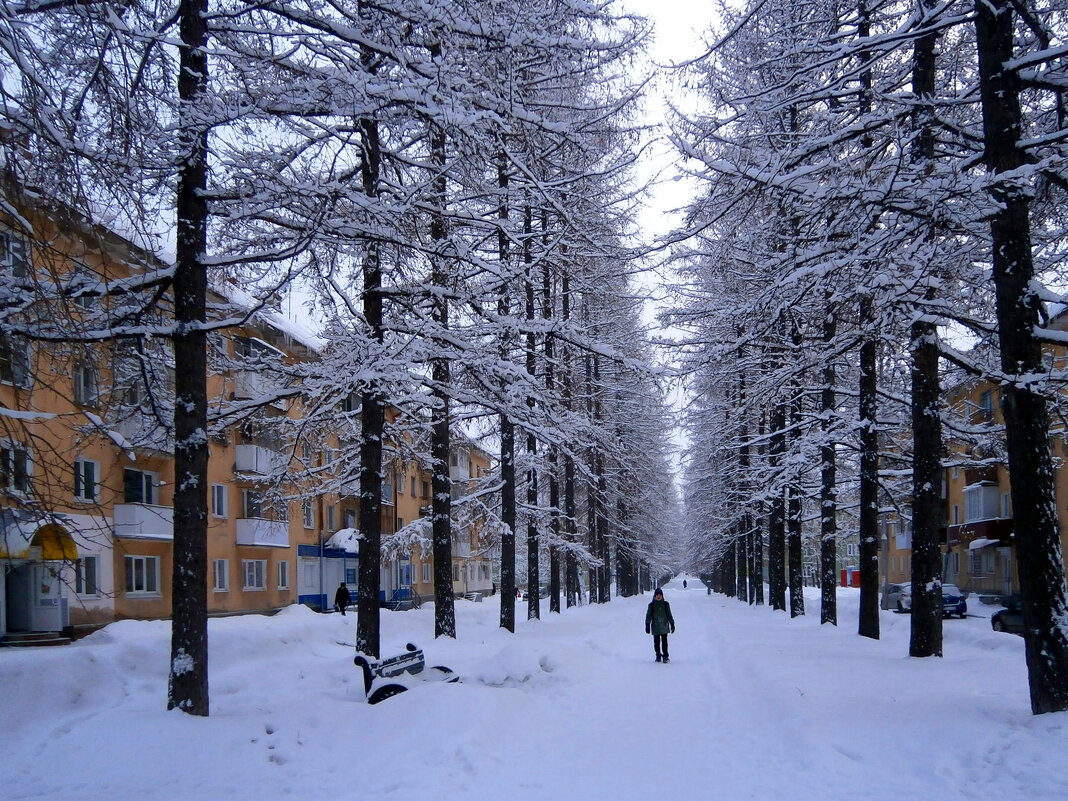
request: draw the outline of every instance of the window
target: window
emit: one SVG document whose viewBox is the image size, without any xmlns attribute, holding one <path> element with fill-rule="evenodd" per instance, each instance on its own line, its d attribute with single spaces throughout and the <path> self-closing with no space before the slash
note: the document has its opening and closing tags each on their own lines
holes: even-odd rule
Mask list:
<svg viewBox="0 0 1068 801">
<path fill-rule="evenodd" d="M 29 252 L 26 239 L 10 230 L 0 231 L 0 268 L 4 273 L 16 278 L 25 278 L 29 276 L 30 268 Z"/>
<path fill-rule="evenodd" d="M 1004 519 L 1008 519 L 1012 518 L 1011 493 L 1003 493 L 1001 497 L 1002 499 L 1002 504 L 1001 517 Z"/>
<path fill-rule="evenodd" d="M 288 561 L 283 560 L 278 563 L 277 585 L 278 589 L 289 589 L 289 565 Z"/>
<path fill-rule="evenodd" d="M 243 584 L 243 590 L 262 590 L 266 589 L 266 560 L 242 560 Z"/>
<path fill-rule="evenodd" d="M 991 390 L 987 390 L 981 393 L 979 401 L 979 411 L 978 416 L 981 421 L 988 421 L 992 420 L 993 414 L 993 396 Z"/>
<path fill-rule="evenodd" d="M 411 494 L 413 498 L 417 496 L 417 479 L 414 475 L 411 478 L 411 485 L 410 483 L 411 490 L 410 494 Z"/>
<path fill-rule="evenodd" d="M 25 387 L 29 385 L 30 372 L 29 367 L 29 346 L 23 339 L 4 336 L 0 336 L 0 382 Z"/>
<path fill-rule="evenodd" d="M 328 531 L 335 531 L 335 518 L 336 514 L 334 505 L 329 505 L 326 507 L 327 519 L 327 523 L 326 527 Z"/>
<path fill-rule="evenodd" d="M 397 484 L 397 488 L 398 494 L 404 494 L 405 492 L 406 479 L 404 473 L 400 473 Z"/>
<path fill-rule="evenodd" d="M 397 530 L 403 529 L 404 525 L 404 518 L 398 516 L 397 521 Z"/>
<path fill-rule="evenodd" d="M 313 529 L 314 527 L 314 507 L 311 499 L 304 499 L 302 502 L 302 520 L 304 528 Z"/>
<path fill-rule="evenodd" d="M 356 511 L 352 509 L 344 509 L 344 528 L 356 528 Z"/>
<path fill-rule="evenodd" d="M 159 595 L 159 558 L 150 556 L 124 556 L 126 594 L 147 595 Z"/>
<path fill-rule="evenodd" d="M 75 364 L 74 373 L 74 400 L 81 405 L 96 406 L 99 394 L 96 368 L 90 364 L 83 362 Z"/>
<path fill-rule="evenodd" d="M 212 484 L 211 489 L 211 507 L 212 515 L 217 518 L 228 518 L 227 497 L 227 489 L 226 485 L 220 484 Z"/>
<path fill-rule="evenodd" d="M 92 460 L 76 459 L 74 465 L 74 497 L 80 500 L 92 502 L 97 500 L 98 464 Z"/>
<path fill-rule="evenodd" d="M 31 477 L 32 469 L 29 451 L 20 444 L 8 442 L 0 445 L 0 487 L 9 491 L 28 494 L 32 489 Z"/>
<path fill-rule="evenodd" d="M 953 525 L 958 525 L 960 521 L 959 518 L 959 505 L 953 505 L 952 514 L 952 519 Z"/>
<path fill-rule="evenodd" d="M 228 560 L 224 559 L 213 559 L 213 590 L 216 592 L 225 592 L 229 590 L 228 573 Z"/>
<path fill-rule="evenodd" d="M 460 579 L 460 567 L 458 563 L 453 563 L 452 568 L 452 578 L 453 582 L 458 582 Z"/>
<path fill-rule="evenodd" d="M 155 474 L 129 468 L 124 468 L 124 503 L 156 504 L 156 492 L 157 478 Z"/>
<path fill-rule="evenodd" d="M 263 496 L 261 492 L 250 489 L 242 489 L 243 509 L 243 518 L 263 518 Z"/>
<path fill-rule="evenodd" d="M 342 400 L 342 411 L 349 413 L 358 413 L 361 409 L 361 400 L 359 394 L 355 393 L 350 393 Z"/>
<path fill-rule="evenodd" d="M 427 481 L 422 481 L 422 499 L 430 499 L 430 483 Z"/>
<path fill-rule="evenodd" d="M 959 466 L 954 466 L 952 469 L 952 478 L 955 479 L 959 479 Z"/>
<path fill-rule="evenodd" d="M 427 584 L 431 582 L 431 566 L 429 562 L 424 562 L 422 566 L 422 583 Z"/>
<path fill-rule="evenodd" d="M 99 562 L 97 556 L 82 556 L 75 562 L 75 592 L 79 595 L 89 595 L 94 596 L 99 594 Z"/>
</svg>

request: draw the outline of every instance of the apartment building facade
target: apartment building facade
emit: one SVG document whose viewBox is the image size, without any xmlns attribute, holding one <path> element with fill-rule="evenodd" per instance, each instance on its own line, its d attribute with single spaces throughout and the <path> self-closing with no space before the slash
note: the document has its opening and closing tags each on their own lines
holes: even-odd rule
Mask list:
<svg viewBox="0 0 1068 801">
<path fill-rule="evenodd" d="M 121 618 L 160 618 L 170 615 L 173 527 L 174 447 L 168 436 L 173 396 L 173 360 L 165 336 L 132 343 L 101 342 L 76 348 L 34 345 L 3 333 L 0 346 L 0 635 L 96 626 Z M 327 464 L 330 457 L 320 443 L 284 442 L 277 435 L 279 419 L 297 421 L 303 413 L 299 393 L 284 393 L 285 365 L 316 358 L 321 341 L 268 308 L 210 337 L 213 362 L 208 384 L 210 403 L 258 406 L 256 412 L 211 433 L 208 484 L 208 608 L 211 615 L 269 611 L 297 602 L 327 610 L 340 580 L 355 588 L 358 559 L 359 492 L 355 479 L 321 482 L 298 479 L 280 489 L 276 477 L 287 469 Z M 63 284 L 82 274 L 103 282 L 131 276 L 153 258 L 107 230 L 25 208 L 18 217 L 0 215 L 0 268 L 4 281 Z M 380 525 L 385 537 L 420 517 L 429 501 L 429 477 L 423 470 L 389 473 L 383 487 Z M 430 556 L 421 553 L 383 561 L 381 602 L 424 590 Z M 68 304 L 74 315 L 105 297 Z M 358 408 L 340 410 L 358 421 Z M 234 303 L 235 297 L 216 297 L 216 301 Z M 327 437 L 336 450 L 339 436 Z"/>
</svg>

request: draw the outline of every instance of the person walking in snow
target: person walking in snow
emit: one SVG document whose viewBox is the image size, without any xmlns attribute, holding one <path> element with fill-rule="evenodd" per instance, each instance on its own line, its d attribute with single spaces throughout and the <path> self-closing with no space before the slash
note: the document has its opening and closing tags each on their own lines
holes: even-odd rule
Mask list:
<svg viewBox="0 0 1068 801">
<path fill-rule="evenodd" d="M 335 593 L 334 606 L 344 617 L 346 608 L 351 602 L 351 596 L 345 582 L 342 581 Z"/>
<path fill-rule="evenodd" d="M 653 599 L 648 606 L 645 622 L 646 633 L 653 635 L 656 662 L 669 663 L 668 642 L 668 633 L 675 633 L 675 624 L 669 603 L 665 600 L 662 588 L 657 588 L 654 592 Z"/>
</svg>

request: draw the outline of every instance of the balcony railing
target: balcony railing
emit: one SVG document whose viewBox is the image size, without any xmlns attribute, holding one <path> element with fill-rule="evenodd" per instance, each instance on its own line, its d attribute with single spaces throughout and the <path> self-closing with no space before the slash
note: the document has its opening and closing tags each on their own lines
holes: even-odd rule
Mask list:
<svg viewBox="0 0 1068 801">
<path fill-rule="evenodd" d="M 360 494 L 360 484 L 358 480 L 349 480 L 341 482 L 340 488 L 340 494 L 344 496 L 358 497 Z M 381 487 L 380 502 L 382 506 L 394 506 L 393 488 L 391 484 L 382 483 Z"/>
<path fill-rule="evenodd" d="M 278 547 L 289 547 L 289 522 L 275 521 L 258 518 L 237 518 L 236 523 L 236 544 L 241 545 Z"/>
<path fill-rule="evenodd" d="M 118 504 L 113 507 L 113 520 L 116 537 L 123 537 L 167 540 L 173 540 L 173 508 L 147 504 Z"/>
<path fill-rule="evenodd" d="M 267 475 L 279 472 L 285 467 L 285 458 L 282 454 L 259 445 L 251 445 L 245 444 L 235 446 L 235 469 L 239 472 L 246 472 Z"/>
<path fill-rule="evenodd" d="M 236 370 L 233 374 L 234 387 L 233 394 L 235 399 L 247 400 L 252 399 L 269 399 L 278 394 L 282 388 L 279 381 L 275 377 L 251 370 Z M 267 402 L 278 408 L 284 408 L 285 404 L 284 400 L 279 399 Z"/>
</svg>

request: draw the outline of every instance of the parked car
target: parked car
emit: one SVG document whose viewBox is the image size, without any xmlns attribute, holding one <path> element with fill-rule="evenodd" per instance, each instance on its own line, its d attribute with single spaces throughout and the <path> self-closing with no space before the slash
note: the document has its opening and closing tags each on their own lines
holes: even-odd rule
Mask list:
<svg viewBox="0 0 1068 801">
<path fill-rule="evenodd" d="M 958 615 L 963 618 L 967 616 L 967 606 L 964 594 L 955 585 L 943 584 L 942 592 L 943 615 L 947 617 Z M 889 605 L 893 605 L 899 612 L 910 612 L 912 608 L 912 586 L 910 582 L 890 586 L 888 593 Z"/>
<path fill-rule="evenodd" d="M 994 631 L 1013 633 L 1023 636 L 1024 630 L 1022 611 L 1018 600 L 1010 598 L 1005 598 L 1000 601 L 1005 608 L 998 611 L 991 616 L 991 625 Z"/>
<path fill-rule="evenodd" d="M 942 595 L 943 613 L 944 617 L 950 617 L 955 614 L 963 618 L 967 617 L 967 610 L 966 597 L 956 585 L 946 584 L 942 584 Z"/>
<path fill-rule="evenodd" d="M 895 609 L 899 612 L 909 611 L 911 607 L 911 583 L 898 583 L 889 585 L 886 592 L 886 609 Z"/>
</svg>

